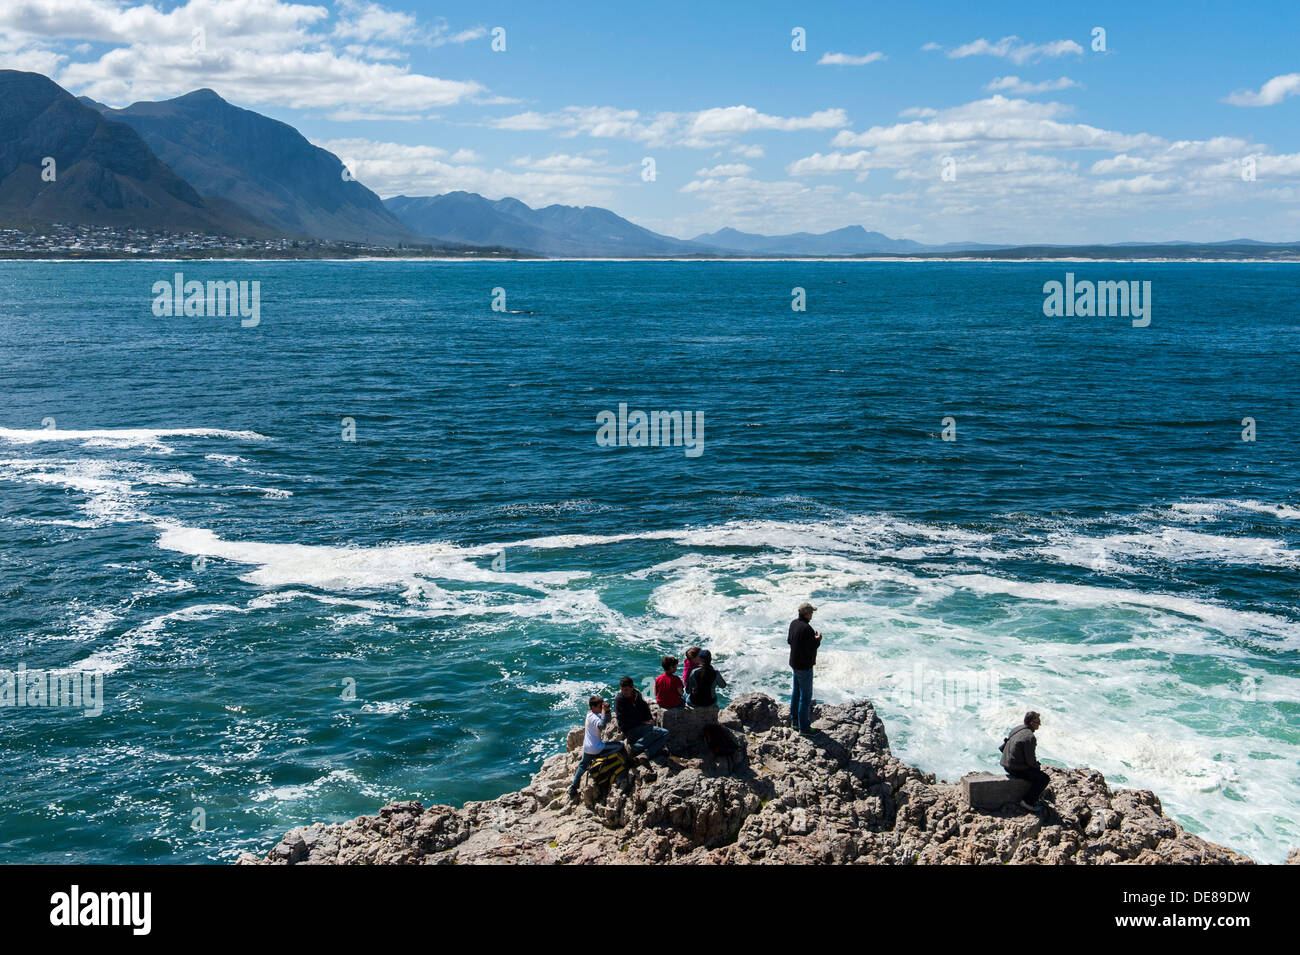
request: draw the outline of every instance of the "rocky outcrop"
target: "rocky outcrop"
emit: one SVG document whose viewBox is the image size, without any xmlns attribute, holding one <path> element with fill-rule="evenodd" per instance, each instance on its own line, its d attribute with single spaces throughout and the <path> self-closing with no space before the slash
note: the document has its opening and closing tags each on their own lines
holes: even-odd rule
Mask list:
<svg viewBox="0 0 1300 955">
<path fill-rule="evenodd" d="M 869 864 L 1140 863 L 1250 863 L 1246 857 L 1190 834 L 1164 815 L 1159 799 L 1150 791 L 1110 790 L 1101 774 L 1087 769 L 1049 770 L 1051 811 L 1044 820 L 1010 805 L 989 812 L 969 808 L 959 785 L 940 781 L 892 756 L 883 724 L 869 702 L 815 707 L 813 733 L 804 736 L 788 727 L 786 713 L 769 697 L 754 693 L 737 699 L 717 716 L 743 746 L 730 768 L 690 739 L 690 726 L 702 726 L 698 713 L 671 711 L 656 718 L 677 726 L 681 738 L 673 749 L 650 760 L 640 757 L 628 772 L 602 787 L 586 775 L 575 801 L 565 795 L 580 756 L 581 732 L 570 733 L 568 752 L 548 758 L 527 788 L 490 801 L 468 803 L 460 809 L 404 801 L 347 822 L 292 829 L 263 859 L 244 853 L 242 864 L 672 863 L 697 864 L 865 863 Z"/>
</svg>

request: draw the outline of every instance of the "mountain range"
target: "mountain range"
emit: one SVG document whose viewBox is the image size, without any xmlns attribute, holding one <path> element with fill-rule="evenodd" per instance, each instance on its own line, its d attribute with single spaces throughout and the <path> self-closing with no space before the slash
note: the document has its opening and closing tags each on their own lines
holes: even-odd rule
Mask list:
<svg viewBox="0 0 1300 955">
<path fill-rule="evenodd" d="M 98 110 L 107 119 L 125 124 L 137 132 L 160 160 L 205 196 L 218 197 L 255 213 L 263 223 L 287 235 L 388 245 L 422 241 L 389 214 L 377 195 L 350 177 L 338 157 L 314 145 L 291 126 L 228 103 L 212 90 L 202 89 L 168 101 L 137 103 L 123 109 L 112 109 L 84 98 L 82 102 Z"/>
<path fill-rule="evenodd" d="M 56 222 L 119 227 L 139 227 L 183 232 L 193 230 L 253 236 L 269 235 L 272 230 L 239 207 L 216 197 L 206 197 L 159 159 L 133 128 L 107 119 L 40 74 L 0 71 L 0 222 L 27 225 Z"/>
<path fill-rule="evenodd" d="M 600 207 L 556 205 L 533 208 L 514 198 L 491 199 L 463 191 L 420 197 L 400 195 L 384 200 L 353 178 L 336 155 L 311 143 L 292 126 L 231 104 L 208 88 L 161 102 L 139 102 L 120 109 L 72 95 L 41 74 L 0 69 L 0 225 L 36 231 L 51 224 L 127 227 L 178 233 L 196 231 L 232 237 L 312 239 L 390 247 L 481 247 L 551 257 L 958 255 L 1032 258 L 1043 257 L 1240 257 L 1300 255 L 1300 244 L 1233 242 L 1012 247 L 975 243 L 925 244 L 851 226 L 820 234 L 804 232 L 767 236 L 725 228 L 686 240 L 658 234 Z"/>
</svg>

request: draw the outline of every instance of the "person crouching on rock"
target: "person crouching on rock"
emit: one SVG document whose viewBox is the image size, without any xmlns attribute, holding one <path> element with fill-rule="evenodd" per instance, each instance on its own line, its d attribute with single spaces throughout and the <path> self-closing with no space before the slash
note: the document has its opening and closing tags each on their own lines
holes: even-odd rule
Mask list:
<svg viewBox="0 0 1300 955">
<path fill-rule="evenodd" d="M 657 704 L 664 709 L 673 709 L 685 706 L 683 697 L 684 685 L 682 679 L 676 675 L 678 661 L 673 656 L 665 656 L 662 660 L 663 674 L 656 678 L 654 685 Z"/>
<path fill-rule="evenodd" d="M 641 754 L 651 758 L 666 745 L 669 735 L 668 731 L 654 724 L 649 707 L 629 675 L 620 679 L 620 692 L 614 703 L 614 710 L 620 730 L 624 733 L 634 756 Z"/>
<path fill-rule="evenodd" d="M 1035 732 L 1041 725 L 1041 715 L 1034 711 L 1030 711 L 1025 714 L 1023 723 L 1012 729 L 1000 748 L 1002 753 L 1001 764 L 1008 776 L 1029 781 L 1030 787 L 1019 804 L 1024 809 L 1037 813 L 1043 809 L 1041 796 L 1049 781 L 1049 777 L 1042 769 L 1036 757 L 1036 739 Z"/>
<path fill-rule="evenodd" d="M 720 673 L 711 665 L 711 651 L 701 649 L 698 654 L 699 666 L 692 671 L 687 689 L 687 698 L 692 708 L 712 706 L 717 704 L 716 687 L 726 687 L 727 683 Z"/>
<path fill-rule="evenodd" d="M 616 741 L 604 742 L 601 734 L 607 723 L 610 715 L 610 706 L 601 696 L 594 695 L 589 698 L 589 712 L 586 718 L 582 757 L 568 792 L 571 797 L 576 795 L 580 778 L 590 765 L 602 756 L 622 750 L 624 745 Z"/>
</svg>

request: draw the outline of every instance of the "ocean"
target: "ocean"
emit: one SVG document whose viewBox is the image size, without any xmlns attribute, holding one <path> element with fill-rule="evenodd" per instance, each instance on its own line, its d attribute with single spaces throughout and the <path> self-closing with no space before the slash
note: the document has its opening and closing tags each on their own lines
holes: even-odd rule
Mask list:
<svg viewBox="0 0 1300 955">
<path fill-rule="evenodd" d="M 735 693 L 789 695 L 785 631 L 801 600 L 814 601 L 824 641 L 815 678 L 820 701 L 875 700 L 897 755 L 945 779 L 996 766 L 997 744 L 1027 708 L 1043 713 L 1038 754 L 1052 765 L 1095 767 L 1116 787 L 1151 788 L 1187 829 L 1270 863 L 1300 843 L 1300 372 L 1300 265 L 1247 263 L 476 262 L 0 262 L 0 669 L 71 673 L 84 691 L 80 708 L 0 688 L 0 860 L 7 862 L 226 862 L 308 822 L 351 818 L 397 798 L 457 804 L 518 789 L 581 719 L 588 694 L 610 691 L 625 673 L 648 685 L 663 654 L 706 645 Z M 1044 315 L 1044 284 L 1074 280 L 1150 282 L 1150 325 L 1118 317 Z M 155 315 L 155 284 L 183 281 L 259 283 L 258 321 L 228 314 Z M 639 440 L 638 411 L 655 417 L 658 447 Z"/>
</svg>

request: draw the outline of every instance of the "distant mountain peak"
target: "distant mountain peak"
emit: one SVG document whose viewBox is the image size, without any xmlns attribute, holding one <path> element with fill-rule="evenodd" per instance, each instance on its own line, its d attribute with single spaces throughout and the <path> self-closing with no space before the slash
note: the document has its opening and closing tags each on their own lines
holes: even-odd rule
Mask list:
<svg viewBox="0 0 1300 955">
<path fill-rule="evenodd" d="M 138 102 L 124 109 L 102 110 L 111 119 L 129 125 L 138 132 L 161 159 L 205 195 L 216 196 L 253 212 L 271 227 L 290 235 L 319 239 L 393 245 L 419 242 L 419 236 L 406 229 L 362 183 L 342 177 L 343 162 L 335 155 L 313 144 L 291 125 L 230 103 L 211 89 L 204 88 L 161 102 Z"/>
<path fill-rule="evenodd" d="M 240 209 L 210 201 L 160 159 L 136 130 L 105 115 L 106 108 L 87 98 L 77 99 L 48 78 L 38 74 L 0 69 L 0 182 L 0 220 L 159 229 L 180 232 L 197 230 L 234 235 L 254 235 L 267 232 L 265 227 Z M 57 160 L 58 178 L 46 182 L 41 168 L 48 157 Z"/>
</svg>

